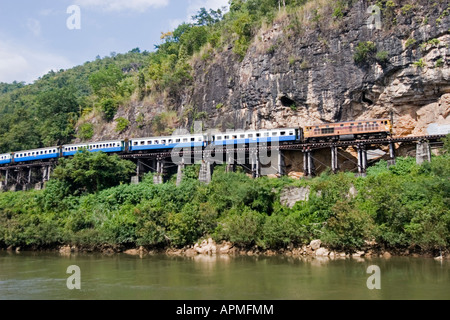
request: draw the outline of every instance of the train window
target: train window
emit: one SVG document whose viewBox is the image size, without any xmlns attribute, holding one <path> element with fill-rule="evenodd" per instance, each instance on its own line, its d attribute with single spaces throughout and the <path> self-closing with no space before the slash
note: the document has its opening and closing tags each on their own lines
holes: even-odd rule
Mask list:
<svg viewBox="0 0 450 320">
<path fill-rule="evenodd" d="M 287 133 L 283 131 L 281 132 L 280 133 L 281 136 L 285 136 L 286 134 Z"/>
<path fill-rule="evenodd" d="M 195 138 L 191 138 L 191 142 L 195 142 Z"/>
<path fill-rule="evenodd" d="M 148 141 L 148 145 L 152 145 L 152 141 Z"/>
<path fill-rule="evenodd" d="M 278 133 L 277 132 L 273 132 L 272 135 L 273 136 L 277 136 Z"/>
<path fill-rule="evenodd" d="M 155 144 L 159 144 L 159 140 L 155 140 Z"/>
<path fill-rule="evenodd" d="M 198 142 L 202 142 L 203 140 L 200 136 L 198 139 Z"/>
<path fill-rule="evenodd" d="M 228 134 L 227 136 L 224 136 L 225 141 L 226 140 L 230 139 L 229 138 Z"/>
<path fill-rule="evenodd" d="M 237 139 L 237 135 L 233 135 L 232 138 L 233 139 Z"/>
<path fill-rule="evenodd" d="M 264 137 L 269 137 L 269 132 L 265 132 L 267 133 L 264 133 Z"/>
<path fill-rule="evenodd" d="M 161 144 L 164 144 L 162 145 L 166 144 L 166 140 L 161 140 Z"/>
<path fill-rule="evenodd" d="M 321 133 L 324 134 L 333 134 L 334 132 L 334 128 L 325 128 L 321 130 Z"/>
<path fill-rule="evenodd" d="M 289 132 L 289 135 L 293 136 L 294 134 L 294 132 Z"/>
<path fill-rule="evenodd" d="M 221 141 L 222 139 L 222 137 L 221 136 L 217 136 L 216 139 L 217 141 Z"/>
<path fill-rule="evenodd" d="M 176 143 L 180 143 L 181 141 L 181 139 L 176 139 Z"/>
<path fill-rule="evenodd" d="M 141 141 L 141 145 L 145 145 L 145 141 Z"/>
<path fill-rule="evenodd" d="M 253 134 L 248 134 L 248 138 L 253 138 Z"/>
<path fill-rule="evenodd" d="M 188 140 L 189 139 L 185 138 L 184 137 L 183 142 L 188 142 Z"/>
<path fill-rule="evenodd" d="M 172 144 L 173 142 L 172 138 L 171 140 L 170 138 L 168 141 L 169 144 Z"/>
</svg>

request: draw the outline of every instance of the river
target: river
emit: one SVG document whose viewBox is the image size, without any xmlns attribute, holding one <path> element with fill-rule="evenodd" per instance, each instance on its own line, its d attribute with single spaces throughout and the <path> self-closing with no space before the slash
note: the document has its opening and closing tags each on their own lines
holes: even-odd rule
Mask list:
<svg viewBox="0 0 450 320">
<path fill-rule="evenodd" d="M 428 258 L 393 257 L 389 259 L 375 258 L 370 259 L 354 258 L 334 260 L 310 258 L 277 257 L 217 256 L 175 257 L 163 255 L 152 255 L 141 257 L 124 255 L 80 254 L 65 256 L 58 253 L 46 253 L 24 252 L 16 253 L 0 251 L 0 300 L 7 300 L 326 300 L 376 300 L 419 299 L 446 300 L 450 299 L 450 261 L 438 261 Z M 78 283 L 81 289 L 68 290 L 70 286 Z M 68 266 L 77 266 L 77 270 L 68 272 Z M 368 283 L 380 286 L 369 290 Z"/>
</svg>

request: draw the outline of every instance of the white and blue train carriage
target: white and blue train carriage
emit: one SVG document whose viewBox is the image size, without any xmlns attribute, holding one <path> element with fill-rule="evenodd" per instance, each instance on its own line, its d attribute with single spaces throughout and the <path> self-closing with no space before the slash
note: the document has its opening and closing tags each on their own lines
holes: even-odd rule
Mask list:
<svg viewBox="0 0 450 320">
<path fill-rule="evenodd" d="M 32 150 L 24 151 L 20 151 L 13 154 L 14 162 L 16 163 L 33 161 L 49 159 L 58 158 L 60 154 L 59 151 L 59 147 L 51 147 L 47 148 L 44 148 Z"/>
<path fill-rule="evenodd" d="M 266 143 L 281 142 L 291 142 L 296 141 L 300 139 L 299 134 L 299 128 L 285 128 L 283 129 L 267 129 L 244 131 L 239 131 L 215 134 L 213 137 L 213 144 L 219 146 L 241 144 Z"/>
<path fill-rule="evenodd" d="M 86 150 L 88 149 L 88 145 L 86 143 L 84 144 L 78 144 L 66 145 L 62 146 L 62 153 L 63 157 L 72 156 L 84 149 Z"/>
<path fill-rule="evenodd" d="M 206 146 L 206 141 L 205 137 L 201 134 L 195 134 L 191 135 L 183 135 L 160 137 L 141 138 L 135 139 L 131 139 L 129 143 L 129 150 L 132 151 L 157 150 L 166 149 L 183 148 L 187 148 L 202 147 Z"/>
<path fill-rule="evenodd" d="M 0 165 L 9 164 L 12 162 L 12 158 L 11 154 L 0 154 Z"/>
<path fill-rule="evenodd" d="M 87 147 L 90 152 L 99 152 L 112 153 L 121 152 L 125 151 L 125 145 L 124 141 L 120 140 L 115 140 L 113 141 L 109 141 L 97 142 L 89 143 Z"/>
</svg>

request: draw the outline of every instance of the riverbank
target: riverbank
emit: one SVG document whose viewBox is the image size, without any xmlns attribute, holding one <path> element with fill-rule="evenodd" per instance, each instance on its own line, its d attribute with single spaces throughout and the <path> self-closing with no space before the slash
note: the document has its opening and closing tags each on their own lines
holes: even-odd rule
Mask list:
<svg viewBox="0 0 450 320">
<path fill-rule="evenodd" d="M 294 257 L 317 258 L 339 259 L 360 258 L 382 258 L 387 259 L 394 257 L 432 258 L 436 260 L 450 260 L 450 249 L 424 251 L 420 249 L 391 248 L 387 249 L 372 243 L 368 243 L 366 247 L 356 251 L 348 252 L 341 250 L 332 249 L 322 244 L 321 240 L 312 240 L 309 245 L 295 246 L 292 245 L 285 248 L 273 249 L 264 249 L 257 246 L 249 248 L 241 247 L 227 241 L 216 243 L 213 239 L 209 238 L 193 245 L 182 248 L 163 248 L 147 247 L 141 246 L 132 248 L 128 248 L 122 245 L 112 245 L 86 246 L 64 245 L 51 248 L 26 248 L 16 247 L 0 248 L 2 250 L 19 253 L 23 251 L 43 252 L 41 251 L 59 252 L 61 255 L 68 256 L 79 253 L 98 253 L 108 255 L 119 254 L 123 254 L 142 257 L 154 255 L 181 256 L 185 257 L 222 255 L 227 256 L 277 256 Z"/>
</svg>

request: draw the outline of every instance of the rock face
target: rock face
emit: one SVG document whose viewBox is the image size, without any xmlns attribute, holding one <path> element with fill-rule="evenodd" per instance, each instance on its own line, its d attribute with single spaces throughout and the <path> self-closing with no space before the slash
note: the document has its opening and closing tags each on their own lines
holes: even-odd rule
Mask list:
<svg viewBox="0 0 450 320">
<path fill-rule="evenodd" d="M 312 250 L 318 250 L 320 248 L 321 244 L 321 240 L 313 240 L 312 242 L 311 240 L 310 246 Z"/>
<path fill-rule="evenodd" d="M 299 201 L 308 201 L 310 193 L 310 190 L 308 186 L 308 188 L 286 187 L 286 188 L 282 190 L 280 197 L 280 203 L 290 208 L 293 208 L 295 204 Z"/>
<path fill-rule="evenodd" d="M 186 100 L 187 104 L 196 106 L 210 115 L 206 125 L 210 128 L 231 129 L 247 129 L 300 126 L 333 121 L 388 117 L 394 113 L 396 135 L 427 134 L 427 128 L 432 124 L 450 124 L 449 111 L 450 76 L 449 61 L 450 25 L 446 2 L 415 1 L 412 10 L 406 10 L 400 2 L 390 13 L 385 7 L 382 11 L 382 29 L 369 29 L 366 23 L 369 17 L 367 9 L 374 2 L 359 0 L 346 10 L 342 19 L 331 18 L 332 8 L 321 9 L 324 17 L 329 9 L 329 18 L 315 23 L 306 17 L 301 31 L 296 34 L 291 31 L 289 18 L 283 17 L 270 29 L 263 32 L 254 40 L 242 62 L 238 60 L 231 47 L 206 61 L 198 61 L 194 66 L 194 90 Z M 354 56 L 359 44 L 368 41 L 374 42 L 376 49 L 372 55 L 359 63 L 355 63 Z M 220 103 L 223 107 L 215 108 Z"/>
</svg>

